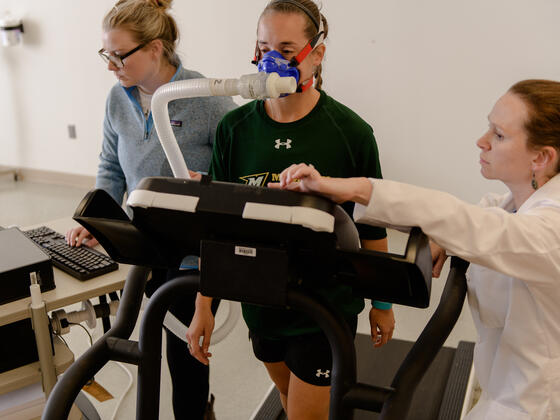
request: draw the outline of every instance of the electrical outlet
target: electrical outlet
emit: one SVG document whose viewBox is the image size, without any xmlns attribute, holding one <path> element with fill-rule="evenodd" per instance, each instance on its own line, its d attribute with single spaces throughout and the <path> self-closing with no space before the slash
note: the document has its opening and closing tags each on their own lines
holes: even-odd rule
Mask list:
<svg viewBox="0 0 560 420">
<path fill-rule="evenodd" d="M 68 124 L 68 135 L 70 139 L 75 139 L 77 138 L 76 131 L 76 127 L 74 124 L 70 124 L 69 126 Z"/>
</svg>

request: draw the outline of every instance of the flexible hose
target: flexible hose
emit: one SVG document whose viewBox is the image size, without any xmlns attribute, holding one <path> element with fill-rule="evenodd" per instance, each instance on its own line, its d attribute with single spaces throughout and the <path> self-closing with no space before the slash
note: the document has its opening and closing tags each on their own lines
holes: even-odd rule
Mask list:
<svg viewBox="0 0 560 420">
<path fill-rule="evenodd" d="M 214 96 L 231 96 L 240 95 L 244 98 L 260 99 L 277 97 L 283 93 L 294 93 L 297 87 L 294 77 L 280 77 L 275 73 L 261 73 L 245 75 L 238 79 L 208 79 L 204 78 L 184 80 L 168 83 L 159 87 L 153 95 L 151 105 L 154 123 L 160 142 L 176 178 L 190 179 L 188 169 L 171 127 L 167 103 L 173 100 L 188 98 Z"/>
</svg>

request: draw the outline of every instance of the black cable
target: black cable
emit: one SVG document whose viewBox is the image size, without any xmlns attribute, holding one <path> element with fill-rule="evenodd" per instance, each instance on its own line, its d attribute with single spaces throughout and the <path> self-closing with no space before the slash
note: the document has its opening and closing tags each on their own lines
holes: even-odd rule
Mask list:
<svg viewBox="0 0 560 420">
<path fill-rule="evenodd" d="M 89 337 L 90 341 L 90 347 L 92 344 L 92 337 L 91 335 L 84 326 L 78 323 L 70 323 L 69 321 L 69 325 L 78 325 L 84 329 L 87 333 Z M 61 334 L 53 334 L 56 336 L 60 338 L 69 350 L 71 350 L 69 345 L 65 339 L 63 338 Z M 95 378 L 93 376 L 86 384 L 86 385 L 90 385 L 94 382 Z"/>
<path fill-rule="evenodd" d="M 68 349 L 70 349 L 70 348 L 67 342 L 62 336 L 63 335 L 57 334 L 54 335 L 61 339 Z"/>
</svg>

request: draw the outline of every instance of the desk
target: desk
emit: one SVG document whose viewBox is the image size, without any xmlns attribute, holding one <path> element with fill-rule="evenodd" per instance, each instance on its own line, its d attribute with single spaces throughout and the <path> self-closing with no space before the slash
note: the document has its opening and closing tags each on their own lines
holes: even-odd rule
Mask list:
<svg viewBox="0 0 560 420">
<path fill-rule="evenodd" d="M 42 297 L 46 305 L 47 312 L 62 308 L 66 306 L 123 289 L 127 273 L 131 269 L 129 265 L 119 264 L 119 270 L 82 282 L 53 266 L 55 289 L 43 293 Z M 0 394 L 9 392 L 37 382 L 41 380 L 40 361 L 0 374 Z M 0 306 L 0 326 L 8 324 L 31 317 L 30 304 L 32 300 L 29 297 L 5 304 Z M 56 338 L 54 360 L 56 375 L 62 373 L 73 361 L 73 354 L 60 340 Z M 78 224 L 69 218 L 65 218 L 25 228 L 29 229 L 44 225 L 63 234 L 71 228 Z"/>
<path fill-rule="evenodd" d="M 81 281 L 54 267 L 54 277 L 56 288 L 42 294 L 48 312 L 88 299 L 107 294 L 114 291 L 121 290 L 124 286 L 126 276 L 130 267 L 129 265 L 119 264 L 119 270 L 85 281 Z M 31 301 L 30 297 L 5 304 L 0 306 L 0 326 L 15 322 L 30 317 L 30 311 L 29 306 Z M 58 232 L 63 233 L 78 224 L 69 218 L 65 218 L 25 228 L 25 230 L 44 225 L 49 227 Z"/>
</svg>

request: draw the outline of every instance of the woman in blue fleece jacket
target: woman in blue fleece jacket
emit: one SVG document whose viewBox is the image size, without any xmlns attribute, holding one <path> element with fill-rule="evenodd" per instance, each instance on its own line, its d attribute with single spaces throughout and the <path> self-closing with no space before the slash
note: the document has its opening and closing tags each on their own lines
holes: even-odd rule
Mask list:
<svg viewBox="0 0 560 420">
<path fill-rule="evenodd" d="M 200 73 L 183 68 L 175 51 L 178 34 L 177 26 L 174 20 L 167 12 L 172 0 L 119 0 L 103 19 L 103 48 L 98 52 L 119 81 L 111 90 L 107 99 L 103 133 L 103 141 L 96 183 L 96 187 L 107 191 L 117 203 L 122 203 L 124 193 L 130 194 L 142 178 L 150 176 L 172 176 L 171 170 L 160 143 L 154 126 L 150 107 L 152 95 L 158 87 L 168 82 L 203 77 Z M 223 115 L 236 106 L 230 98 L 209 97 L 177 100 L 169 104 L 169 114 L 176 138 L 189 168 L 196 171 L 208 171 L 216 127 Z M 190 356 L 187 345 L 167 330 L 167 358 L 173 384 L 173 410 L 176 418 L 203 418 L 206 407 L 208 392 L 208 368 Z M 171 312 L 185 324 L 190 324 L 194 308 L 195 295 L 182 300 L 171 308 Z M 67 232 L 67 242 L 78 247 L 83 243 L 89 247 L 98 244 L 85 228 L 79 227 Z M 152 280 L 147 284 L 147 293 L 151 295 L 157 287 L 167 280 L 166 273 L 154 271 Z M 184 260 L 188 268 L 196 269 L 196 258 Z"/>
</svg>

